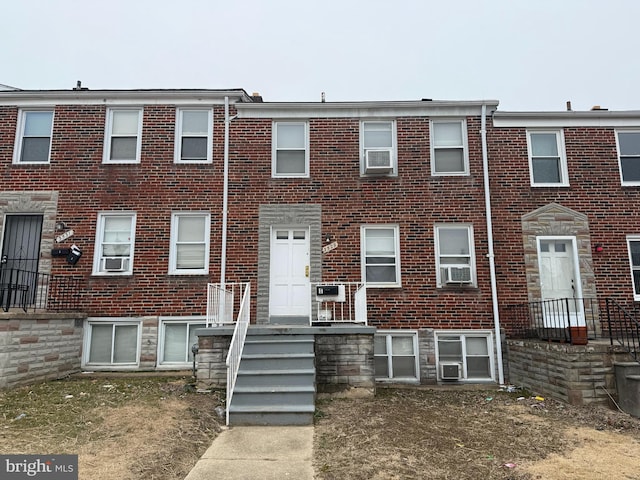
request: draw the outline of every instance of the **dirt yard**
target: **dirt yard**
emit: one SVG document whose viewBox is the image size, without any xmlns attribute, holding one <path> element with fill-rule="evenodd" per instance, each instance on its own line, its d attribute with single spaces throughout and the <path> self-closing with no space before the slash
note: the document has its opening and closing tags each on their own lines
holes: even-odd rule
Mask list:
<svg viewBox="0 0 640 480">
<path fill-rule="evenodd" d="M 481 479 L 551 479 L 640 479 L 640 420 L 607 408 L 574 407 L 547 399 L 536 399 L 526 392 L 504 393 L 497 390 L 470 390 L 435 388 L 379 388 L 375 399 L 339 399 L 318 401 L 315 430 L 314 463 L 318 480 Z M 213 410 L 223 404 L 223 392 L 195 393 L 188 386 L 188 378 L 104 376 L 98 377 L 77 376 L 71 379 L 0 392 L 0 452 L 32 454 L 55 453 L 79 454 L 79 479 L 84 480 L 182 480 L 224 426 Z"/>
<path fill-rule="evenodd" d="M 337 400 L 321 402 L 318 407 L 315 435 L 314 465 L 319 479 L 387 480 L 404 479 L 568 479 L 640 479 L 640 420 L 606 408 L 574 407 L 546 399 L 536 399 L 526 392 L 505 393 L 497 391 L 461 391 L 457 389 L 395 389 L 379 389 L 375 399 Z"/>
</svg>

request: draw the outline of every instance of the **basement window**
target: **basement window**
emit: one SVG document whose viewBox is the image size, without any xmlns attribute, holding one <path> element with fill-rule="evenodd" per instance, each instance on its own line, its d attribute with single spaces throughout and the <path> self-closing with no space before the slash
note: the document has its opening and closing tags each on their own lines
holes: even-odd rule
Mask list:
<svg viewBox="0 0 640 480">
<path fill-rule="evenodd" d="M 437 376 L 438 380 L 485 381 L 491 381 L 494 377 L 493 357 L 492 355 L 493 347 L 492 334 L 487 332 L 470 332 L 440 331 L 435 334 L 436 338 Z"/>
<path fill-rule="evenodd" d="M 378 331 L 375 336 L 374 343 L 375 376 L 378 381 L 418 382 L 418 371 L 419 369 L 417 351 L 418 351 L 417 338 L 417 333 L 413 332 L 390 332 Z"/>
</svg>

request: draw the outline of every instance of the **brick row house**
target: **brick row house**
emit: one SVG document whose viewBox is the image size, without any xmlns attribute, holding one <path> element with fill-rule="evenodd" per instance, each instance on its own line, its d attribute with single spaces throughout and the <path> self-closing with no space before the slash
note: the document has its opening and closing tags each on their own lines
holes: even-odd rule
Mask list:
<svg viewBox="0 0 640 480">
<path fill-rule="evenodd" d="M 636 208 L 640 178 L 640 115 L 636 112 L 500 112 L 497 101 L 267 102 L 242 90 L 153 90 L 97 91 L 78 88 L 67 91 L 0 90 L 0 164 L 4 180 L 0 198 L 3 302 L 36 301 L 39 280 L 23 276 L 20 283 L 6 276 L 19 271 L 40 272 L 52 283 L 73 279 L 65 288 L 48 288 L 48 306 L 70 294 L 84 315 L 76 325 L 82 338 L 81 367 L 88 370 L 189 369 L 198 332 L 207 325 L 208 284 L 250 283 L 251 324 L 266 326 L 299 323 L 323 329 L 344 328 L 346 322 L 366 326 L 374 340 L 370 353 L 377 382 L 506 382 L 508 375 L 503 339 L 522 327 L 510 306 L 546 300 L 609 297 L 631 307 L 640 297 L 640 230 Z M 350 304 L 351 286 L 366 286 L 366 315 L 337 325 L 336 303 Z M 576 320 L 593 309 L 582 302 L 570 310 Z M 327 288 L 329 303 L 322 303 L 322 286 Z"/>
</svg>

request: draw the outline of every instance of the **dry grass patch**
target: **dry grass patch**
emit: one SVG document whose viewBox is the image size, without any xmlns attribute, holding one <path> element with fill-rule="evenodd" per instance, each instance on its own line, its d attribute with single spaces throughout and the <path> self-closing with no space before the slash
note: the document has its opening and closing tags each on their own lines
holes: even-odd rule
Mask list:
<svg viewBox="0 0 640 480">
<path fill-rule="evenodd" d="M 605 430 L 611 434 L 621 449 L 640 439 L 640 420 L 601 408 L 578 408 L 547 400 L 541 402 L 531 399 L 517 400 L 518 394 L 508 394 L 495 391 L 466 391 L 447 389 L 391 389 L 379 389 L 376 398 L 368 399 L 327 401 L 320 404 L 315 434 L 314 466 L 320 479 L 505 479 L 568 478 L 555 476 L 552 454 L 568 455 L 585 442 L 574 438 L 573 431 L 578 427 L 598 433 Z M 544 473 L 538 473 L 533 468 L 544 460 L 552 463 Z M 591 456 L 601 446 L 596 443 L 591 446 Z M 618 464 L 611 461 L 611 468 L 618 468 Z"/>
<path fill-rule="evenodd" d="M 213 410 L 223 402 L 218 394 L 206 395 L 189 392 L 186 378 L 140 377 L 107 377 L 91 378 L 83 377 L 41 384 L 0 393 L 0 451 L 11 453 L 36 454 L 79 454 L 79 475 L 81 479 L 121 480 L 150 479 L 161 480 L 183 479 L 220 430 L 219 420 Z"/>
</svg>

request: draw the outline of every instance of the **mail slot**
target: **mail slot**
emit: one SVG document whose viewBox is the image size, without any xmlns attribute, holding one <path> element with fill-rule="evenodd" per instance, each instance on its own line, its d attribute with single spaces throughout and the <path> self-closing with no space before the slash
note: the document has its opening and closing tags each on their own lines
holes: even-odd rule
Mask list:
<svg viewBox="0 0 640 480">
<path fill-rule="evenodd" d="M 339 293 L 339 289 L 338 285 L 324 285 L 322 286 L 317 286 L 316 288 L 316 292 L 317 296 L 337 296 Z"/>
</svg>

